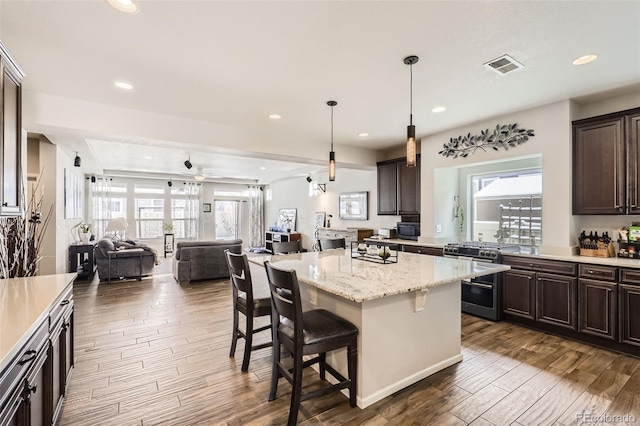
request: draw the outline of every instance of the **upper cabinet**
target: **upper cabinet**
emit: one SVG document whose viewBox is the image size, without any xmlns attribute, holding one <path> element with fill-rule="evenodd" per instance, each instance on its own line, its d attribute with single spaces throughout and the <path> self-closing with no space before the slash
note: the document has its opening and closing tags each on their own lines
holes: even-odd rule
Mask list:
<svg viewBox="0 0 640 426">
<path fill-rule="evenodd" d="M 406 163 L 406 158 L 385 161 L 377 164 L 378 194 L 378 215 L 416 215 L 420 213 L 420 157 L 418 155 L 416 167 L 408 167 Z"/>
<path fill-rule="evenodd" d="M 640 210 L 638 206 L 639 193 L 638 180 L 638 166 L 640 162 L 639 145 L 640 123 L 640 108 L 573 122 L 573 215 L 605 215 L 638 214 Z"/>
<path fill-rule="evenodd" d="M 22 160 L 21 119 L 21 96 L 22 92 L 21 81 L 24 76 L 23 72 L 0 42 L 0 72 L 2 77 L 0 81 L 0 126 L 2 130 L 0 134 L 0 185 L 3 189 L 0 193 L 0 214 L 6 215 L 19 214 L 21 210 L 22 180 L 22 172 L 21 168 Z"/>
</svg>

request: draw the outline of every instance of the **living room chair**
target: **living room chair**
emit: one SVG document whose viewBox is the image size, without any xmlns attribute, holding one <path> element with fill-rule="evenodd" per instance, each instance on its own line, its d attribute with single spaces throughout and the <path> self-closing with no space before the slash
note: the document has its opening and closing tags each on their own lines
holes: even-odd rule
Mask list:
<svg viewBox="0 0 640 426">
<path fill-rule="evenodd" d="M 320 251 L 323 251 L 331 249 L 346 248 L 346 243 L 345 238 L 338 238 L 334 239 L 318 239 Z"/>
<path fill-rule="evenodd" d="M 241 371 L 247 371 L 250 361 L 251 351 L 272 346 L 272 342 L 265 343 L 253 346 L 253 334 L 267 330 L 271 328 L 271 323 L 254 330 L 253 318 L 271 315 L 271 302 L 268 286 L 258 286 L 254 289 L 247 257 L 245 254 L 234 254 L 227 249 L 224 253 L 226 257 L 232 286 L 233 322 L 232 342 L 229 356 L 234 358 L 238 338 L 243 338 L 245 342 L 244 354 Z M 245 329 L 244 333 L 239 327 L 239 312 L 245 316 Z"/>
<path fill-rule="evenodd" d="M 301 402 L 313 397 L 348 388 L 350 407 L 356 407 L 357 365 L 357 344 L 358 328 L 348 321 L 326 310 L 321 309 L 302 312 L 299 285 L 295 271 L 282 270 L 272 266 L 269 262 L 265 262 L 272 303 L 273 353 L 272 376 L 268 401 L 273 401 L 276 396 L 278 381 L 281 376 L 286 378 L 292 384 L 292 391 L 288 425 L 296 425 Z M 303 369 L 318 362 L 321 380 L 326 380 L 327 371 L 339 382 L 302 394 L 302 377 Z M 347 349 L 348 378 L 344 377 L 326 362 L 326 353 L 343 347 Z M 293 368 L 289 369 L 280 361 L 282 346 L 293 356 Z M 319 354 L 318 356 L 304 361 L 302 356 Z"/>
<path fill-rule="evenodd" d="M 301 248 L 300 241 L 289 241 L 287 242 L 274 242 L 272 245 L 273 254 L 282 254 L 299 253 L 302 251 Z"/>
</svg>

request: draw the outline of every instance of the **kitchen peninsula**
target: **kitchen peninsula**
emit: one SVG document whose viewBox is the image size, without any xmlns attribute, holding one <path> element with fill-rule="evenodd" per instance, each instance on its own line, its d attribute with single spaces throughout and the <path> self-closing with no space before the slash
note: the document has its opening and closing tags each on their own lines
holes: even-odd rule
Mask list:
<svg viewBox="0 0 640 426">
<path fill-rule="evenodd" d="M 400 252 L 397 263 L 380 264 L 352 258 L 349 250 L 331 250 L 331 251 L 284 255 L 250 257 L 254 285 L 267 281 L 262 262 L 269 260 L 278 268 L 295 270 L 299 281 L 304 310 L 321 308 L 334 312 L 358 326 L 358 380 L 357 405 L 364 408 L 401 389 L 462 360 L 461 347 L 461 291 L 460 280 L 506 271 L 510 266 Z M 328 354 L 328 361 L 342 373 L 346 373 L 345 355 Z"/>
</svg>

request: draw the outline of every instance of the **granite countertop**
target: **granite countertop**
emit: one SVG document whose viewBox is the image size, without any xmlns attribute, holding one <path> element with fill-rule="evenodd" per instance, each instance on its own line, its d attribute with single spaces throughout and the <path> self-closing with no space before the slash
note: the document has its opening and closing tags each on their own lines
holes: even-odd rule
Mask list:
<svg viewBox="0 0 640 426">
<path fill-rule="evenodd" d="M 67 287 L 77 277 L 76 273 L 8 279 L 0 279 L 0 371 L 3 370 L 47 317 L 53 305 Z"/>
<path fill-rule="evenodd" d="M 476 277 L 508 270 L 510 266 L 458 259 L 420 255 L 411 253 L 398 252 L 398 263 L 382 264 L 352 258 L 349 250 L 338 249 L 329 251 L 284 255 L 251 256 L 248 261 L 261 265 L 267 260 L 280 269 L 296 269 L 298 280 L 327 292 L 358 303 L 387 296 L 425 289 L 463 279 Z"/>
<path fill-rule="evenodd" d="M 541 254 L 537 253 L 533 254 L 525 252 L 519 253 L 505 253 L 503 254 L 511 256 L 532 257 L 542 259 L 556 260 L 561 261 L 567 261 L 577 263 L 583 263 L 619 267 L 640 268 L 640 259 L 633 259 L 613 257 L 609 258 L 604 258 L 585 256 L 581 256 L 576 254 L 572 255 L 559 255 Z"/>
<path fill-rule="evenodd" d="M 426 243 L 412 240 L 408 240 L 395 238 L 387 239 L 366 238 L 363 240 L 370 242 L 379 242 L 388 244 L 392 244 L 407 245 L 425 247 L 444 248 L 445 243 Z"/>
</svg>

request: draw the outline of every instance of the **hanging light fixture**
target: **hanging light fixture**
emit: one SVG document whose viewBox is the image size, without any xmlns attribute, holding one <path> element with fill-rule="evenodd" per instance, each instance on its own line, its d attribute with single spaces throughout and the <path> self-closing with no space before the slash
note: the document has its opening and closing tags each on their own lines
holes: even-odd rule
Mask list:
<svg viewBox="0 0 640 426">
<path fill-rule="evenodd" d="M 404 57 L 404 64 L 409 65 L 410 67 L 410 123 L 407 129 L 407 166 L 412 167 L 416 167 L 416 152 L 415 129 L 412 120 L 413 89 L 412 66 L 419 61 L 419 57 L 414 55 Z"/>
<path fill-rule="evenodd" d="M 75 152 L 74 165 L 76 167 L 81 167 L 81 157 L 80 157 L 78 152 Z"/>
<path fill-rule="evenodd" d="M 335 181 L 336 169 L 335 158 L 335 154 L 333 146 L 333 107 L 337 105 L 337 101 L 327 101 L 327 105 L 331 107 L 331 147 L 329 159 L 329 181 Z"/>
</svg>

